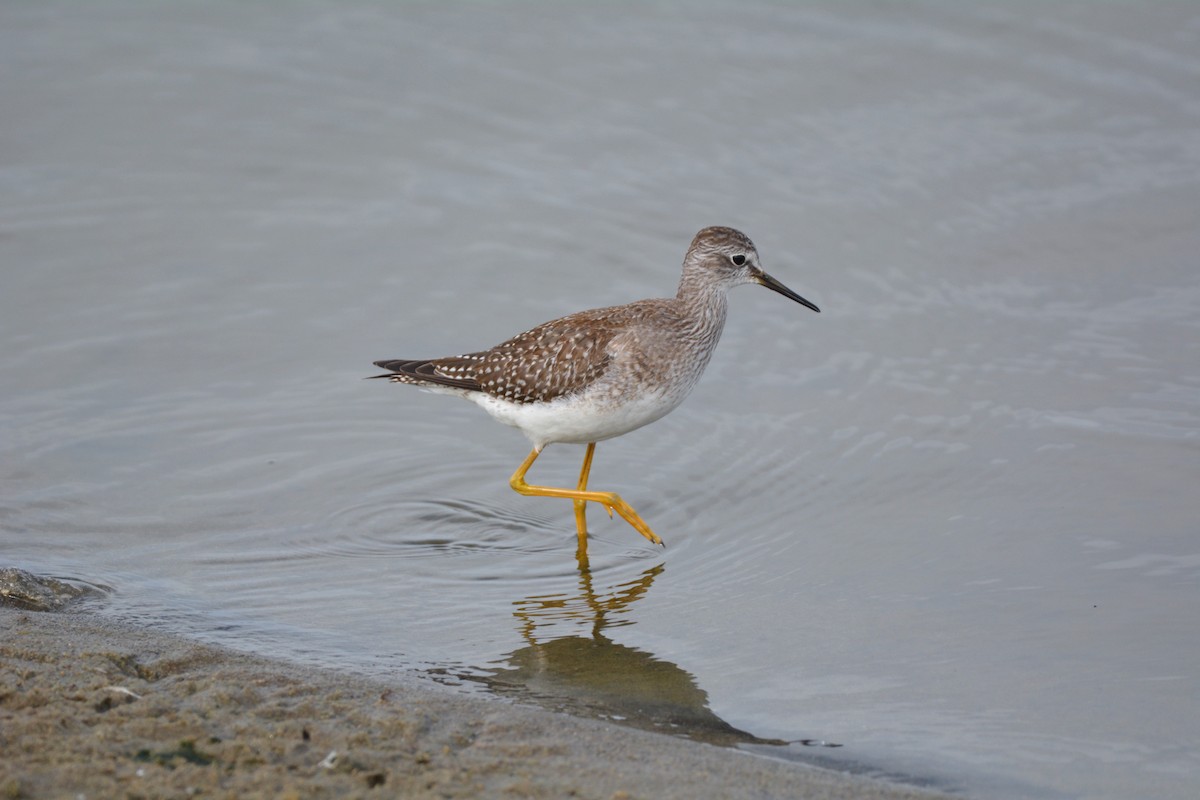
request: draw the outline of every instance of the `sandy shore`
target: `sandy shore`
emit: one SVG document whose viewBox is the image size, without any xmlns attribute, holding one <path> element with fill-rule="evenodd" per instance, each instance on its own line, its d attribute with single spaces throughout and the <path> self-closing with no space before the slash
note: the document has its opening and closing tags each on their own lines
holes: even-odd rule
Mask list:
<svg viewBox="0 0 1200 800">
<path fill-rule="evenodd" d="M 0 606 L 0 798 L 47 797 L 402 797 L 691 798 L 701 797 L 920 798 L 940 795 L 839 773 L 756 758 L 740 752 L 452 692 L 414 682 L 384 684 L 328 671 L 254 657 L 159 633 L 127 627 L 88 613 L 45 613 Z"/>
</svg>

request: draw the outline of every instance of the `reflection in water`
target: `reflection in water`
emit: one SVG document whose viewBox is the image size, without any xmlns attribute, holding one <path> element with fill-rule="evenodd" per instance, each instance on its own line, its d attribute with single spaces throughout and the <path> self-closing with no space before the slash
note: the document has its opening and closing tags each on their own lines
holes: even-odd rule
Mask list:
<svg viewBox="0 0 1200 800">
<path fill-rule="evenodd" d="M 645 652 L 613 642 L 603 634 L 604 629 L 632 623 L 622 617 L 632 603 L 644 595 L 664 567 L 660 564 L 602 597 L 594 591 L 590 571 L 581 568 L 578 594 L 537 596 L 518 601 L 514 614 L 521 622 L 521 633 L 530 644 L 508 655 L 505 665 L 480 678 L 492 691 L 532 701 L 549 708 L 581 716 L 603 719 L 642 729 L 673 734 L 717 745 L 757 744 L 786 745 L 785 741 L 758 737 L 729 725 L 709 710 L 707 694 L 697 686 L 693 676 L 676 665 Z M 569 635 L 539 643 L 536 636 L 539 626 L 557 626 L 565 623 L 588 627 L 590 635 Z"/>
</svg>

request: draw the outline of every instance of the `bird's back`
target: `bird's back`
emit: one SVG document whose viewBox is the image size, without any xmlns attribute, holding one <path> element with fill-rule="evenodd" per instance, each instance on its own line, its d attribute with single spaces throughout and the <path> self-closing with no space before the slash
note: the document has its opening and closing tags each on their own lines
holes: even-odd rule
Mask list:
<svg viewBox="0 0 1200 800">
<path fill-rule="evenodd" d="M 552 320 L 517 335 L 489 349 L 456 356 L 428 359 L 378 361 L 375 365 L 393 372 L 385 376 L 394 381 L 457 391 L 461 393 L 479 392 L 515 404 L 542 403 L 585 392 L 614 367 L 644 368 L 642 356 L 647 349 L 668 344 L 659 330 L 664 319 L 677 316 L 674 299 L 651 299 L 623 305 L 587 310 Z"/>
</svg>

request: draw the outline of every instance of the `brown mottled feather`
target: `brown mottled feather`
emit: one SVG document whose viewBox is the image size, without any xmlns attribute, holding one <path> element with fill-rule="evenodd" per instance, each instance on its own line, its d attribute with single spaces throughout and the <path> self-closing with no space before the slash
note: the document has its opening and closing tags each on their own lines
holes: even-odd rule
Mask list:
<svg viewBox="0 0 1200 800">
<path fill-rule="evenodd" d="M 651 300 L 613 307 L 588 310 L 550 321 L 518 335 L 488 350 L 456 356 L 426 360 L 400 360 L 375 362 L 378 367 L 391 370 L 390 374 L 374 376 L 404 383 L 430 384 L 481 392 L 516 403 L 545 402 L 580 391 L 600 377 L 612 362 L 610 347 L 615 337 L 629 330 L 630 323 L 655 315 L 661 302 Z"/>
</svg>

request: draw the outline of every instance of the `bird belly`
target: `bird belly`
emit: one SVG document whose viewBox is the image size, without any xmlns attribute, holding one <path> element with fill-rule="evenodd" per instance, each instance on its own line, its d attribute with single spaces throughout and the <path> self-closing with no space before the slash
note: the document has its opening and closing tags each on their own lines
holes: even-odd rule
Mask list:
<svg viewBox="0 0 1200 800">
<path fill-rule="evenodd" d="M 608 397 L 581 396 L 562 397 L 546 403 L 516 403 L 480 393 L 469 396 L 496 420 L 520 429 L 538 447 L 551 443 L 589 443 L 616 437 L 657 420 L 678 406 L 684 397 L 655 393 L 629 398 L 616 395 Z"/>
</svg>

